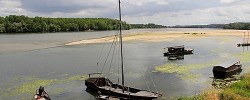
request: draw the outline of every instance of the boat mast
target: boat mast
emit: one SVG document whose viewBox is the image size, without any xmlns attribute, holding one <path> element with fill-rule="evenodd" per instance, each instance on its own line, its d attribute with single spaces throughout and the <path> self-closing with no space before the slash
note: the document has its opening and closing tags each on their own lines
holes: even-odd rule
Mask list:
<svg viewBox="0 0 250 100">
<path fill-rule="evenodd" d="M 121 47 L 120 45 L 121 53 L 120 51 L 121 55 L 121 61 L 122 75 L 122 85 L 123 89 L 122 90 L 124 94 L 124 66 L 123 62 L 124 64 L 123 59 L 123 48 L 122 37 L 122 33 L 121 29 L 122 31 L 122 26 L 121 13 L 121 1 L 119 0 L 119 29 L 120 37 L 119 35 L 120 41 L 120 43 Z"/>
<path fill-rule="evenodd" d="M 249 31 L 248 34 L 247 43 L 248 45 L 249 39 Z"/>
<path fill-rule="evenodd" d="M 243 44 L 245 44 L 245 31 L 244 34 Z"/>
</svg>

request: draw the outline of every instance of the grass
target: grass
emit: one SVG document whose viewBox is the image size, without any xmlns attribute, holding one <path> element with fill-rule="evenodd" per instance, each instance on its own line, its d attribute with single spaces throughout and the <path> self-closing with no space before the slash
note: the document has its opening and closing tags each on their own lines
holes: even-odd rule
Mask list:
<svg viewBox="0 0 250 100">
<path fill-rule="evenodd" d="M 250 73 L 247 74 L 246 74 L 242 77 L 241 81 L 234 83 L 230 86 L 222 90 L 218 89 L 214 89 L 208 90 L 205 92 L 195 96 L 187 97 L 180 97 L 175 99 L 178 100 L 250 100 Z"/>
<path fill-rule="evenodd" d="M 214 89 L 210 89 L 212 90 L 207 91 L 195 96 L 187 97 L 182 97 L 175 99 L 178 100 L 219 100 L 218 91 Z"/>
<path fill-rule="evenodd" d="M 245 74 L 247 75 L 244 75 L 241 81 L 233 84 L 228 88 L 227 88 L 221 93 L 220 97 L 224 100 L 249 100 L 250 98 L 250 74 Z"/>
</svg>

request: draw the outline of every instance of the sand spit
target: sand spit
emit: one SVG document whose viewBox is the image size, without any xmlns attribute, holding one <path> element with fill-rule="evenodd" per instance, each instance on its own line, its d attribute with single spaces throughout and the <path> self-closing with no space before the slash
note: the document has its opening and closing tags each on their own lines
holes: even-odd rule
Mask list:
<svg viewBox="0 0 250 100">
<path fill-rule="evenodd" d="M 177 39 L 195 39 L 210 36 L 239 36 L 243 37 L 244 36 L 243 32 L 247 32 L 243 30 L 203 30 L 199 30 L 197 31 L 171 31 L 153 32 L 135 33 L 131 34 L 127 34 L 123 36 L 123 41 L 137 41 L 154 42 L 171 41 Z M 114 40 L 115 36 L 115 35 L 113 36 L 102 37 L 100 38 L 90 39 L 75 41 L 68 43 L 64 44 L 68 46 L 72 45 L 87 44 L 98 43 L 111 42 Z"/>
</svg>

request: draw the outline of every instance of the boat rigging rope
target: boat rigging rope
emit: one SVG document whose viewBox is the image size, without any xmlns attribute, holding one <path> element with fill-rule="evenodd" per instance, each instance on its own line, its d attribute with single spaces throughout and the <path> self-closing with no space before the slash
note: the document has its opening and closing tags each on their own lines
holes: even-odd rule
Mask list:
<svg viewBox="0 0 250 100">
<path fill-rule="evenodd" d="M 105 41 L 103 45 L 102 44 L 102 49 L 99 57 L 97 63 L 97 73 L 98 71 L 100 60 L 102 56 L 104 47 L 105 47 L 106 43 Z M 113 17 L 115 17 L 115 15 L 118 15 L 116 11 L 113 12 Z M 117 9 L 118 9 L 118 5 L 114 8 Z M 117 22 L 116 26 L 118 24 Z M 116 34 L 118 34 L 117 32 Z"/>
<path fill-rule="evenodd" d="M 159 93 L 157 89 L 154 81 L 151 76 L 149 76 L 152 82 L 157 93 Z"/>
<path fill-rule="evenodd" d="M 101 72 L 102 73 L 106 64 L 111 52 L 112 48 L 114 44 L 114 42 L 116 39 L 117 35 L 115 35 L 115 36 L 112 43 L 107 56 L 106 58 L 103 66 Z"/>
<path fill-rule="evenodd" d="M 145 74 L 141 73 L 143 74 L 143 78 L 149 91 L 151 91 L 147 82 L 146 83 L 146 78 Z"/>
<path fill-rule="evenodd" d="M 153 84 L 154 88 L 157 93 L 159 93 L 156 87 L 156 85 L 153 79 L 150 75 L 147 76 L 151 78 L 150 79 Z M 145 82 L 149 90 L 150 91 L 151 91 L 146 81 L 146 76 L 144 75 L 143 74 Z M 146 72 L 146 70 L 142 70 L 144 71 L 145 74 Z"/>
<path fill-rule="evenodd" d="M 97 64 L 97 71 L 98 73 L 99 63 L 103 53 L 103 50 L 106 44 L 106 42 L 104 42 L 104 44 L 102 46 L 101 52 L 98 59 Z"/>
<path fill-rule="evenodd" d="M 110 73 L 110 72 L 113 62 L 116 48 L 117 42 L 117 36 L 116 34 L 114 42 L 114 46 L 111 58 L 111 60 L 108 73 L 108 78 Z"/>
</svg>

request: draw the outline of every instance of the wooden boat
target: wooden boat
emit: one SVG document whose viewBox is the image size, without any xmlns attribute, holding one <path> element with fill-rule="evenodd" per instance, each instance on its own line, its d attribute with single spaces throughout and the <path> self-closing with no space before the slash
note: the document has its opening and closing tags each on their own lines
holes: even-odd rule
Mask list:
<svg viewBox="0 0 250 100">
<path fill-rule="evenodd" d="M 185 49 L 184 45 L 180 46 L 167 47 L 166 48 L 164 48 L 164 56 L 176 55 L 180 55 L 193 54 L 193 49 L 188 48 L 190 49 Z M 167 48 L 167 52 L 166 49 Z"/>
<path fill-rule="evenodd" d="M 136 99 L 143 100 L 149 100 L 157 98 L 161 96 L 161 94 L 144 90 L 134 88 L 130 87 L 128 87 L 113 83 L 107 78 L 103 77 L 90 77 L 85 81 L 85 85 L 86 85 L 88 89 L 100 92 L 101 94 L 115 96 L 122 98 Z"/>
<path fill-rule="evenodd" d="M 213 68 L 213 72 L 214 78 L 222 79 L 230 77 L 233 75 L 238 74 L 242 71 L 241 67 L 243 66 L 240 64 L 240 60 L 236 59 L 233 60 L 231 60 L 223 63 L 219 65 L 214 66 Z"/>
<path fill-rule="evenodd" d="M 248 34 L 248 38 L 246 38 L 245 33 L 244 31 L 244 34 L 243 43 L 241 43 L 237 44 L 238 47 L 245 46 L 250 46 L 249 39 L 249 31 Z"/>
<path fill-rule="evenodd" d="M 96 91 L 97 92 L 103 95 L 113 96 L 115 97 L 122 98 L 126 98 L 134 100 L 138 99 L 141 100 L 149 100 L 157 98 L 162 96 L 162 95 L 158 93 L 152 92 L 145 90 L 125 86 L 124 81 L 124 76 L 123 54 L 122 38 L 121 27 L 121 9 L 120 7 L 121 1 L 119 0 L 119 17 L 120 15 L 119 22 L 120 20 L 119 33 L 120 47 L 121 67 L 122 83 L 121 85 L 119 84 L 112 83 L 108 78 L 104 77 L 91 77 L 92 74 L 89 74 L 89 78 L 86 80 L 85 81 L 85 85 L 86 85 L 88 90 Z M 94 74 L 96 74 L 95 72 Z"/>
<path fill-rule="evenodd" d="M 243 46 L 250 46 L 250 43 L 244 43 L 240 44 L 237 44 L 238 47 Z"/>
</svg>

